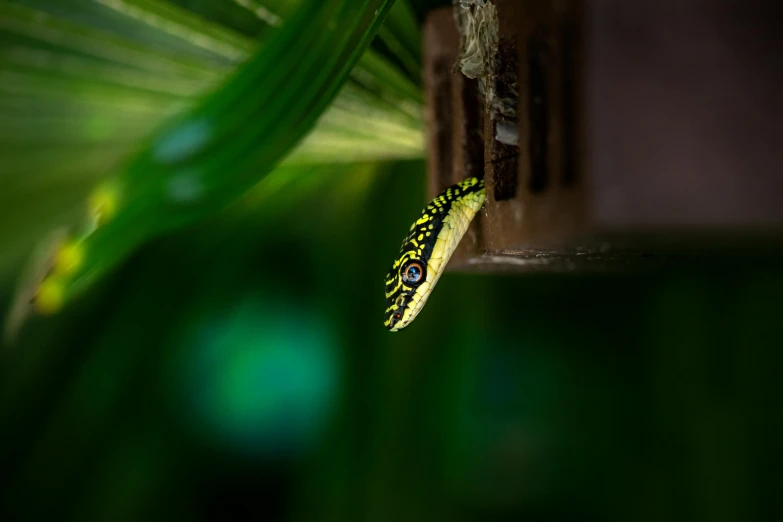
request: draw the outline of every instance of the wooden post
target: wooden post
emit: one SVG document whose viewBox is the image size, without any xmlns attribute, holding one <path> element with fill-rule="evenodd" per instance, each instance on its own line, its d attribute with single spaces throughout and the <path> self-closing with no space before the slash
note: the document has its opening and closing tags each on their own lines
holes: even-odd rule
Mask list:
<svg viewBox="0 0 783 522">
<path fill-rule="evenodd" d="M 718 3 L 696 0 L 676 9 L 655 0 L 586 2 L 582 0 L 494 0 L 498 18 L 498 42 L 491 90 L 506 101 L 504 116 L 492 113 L 493 102 L 482 95 L 477 81 L 466 78 L 458 69 L 459 36 L 451 6 L 434 10 L 426 18 L 424 36 L 424 73 L 429 129 L 429 196 L 470 175 L 485 175 L 487 201 L 452 258 L 450 269 L 474 271 L 539 271 L 633 270 L 734 252 L 741 255 L 751 247 L 780 253 L 783 242 L 783 118 L 783 107 L 777 86 L 783 84 L 783 69 L 774 66 L 783 50 L 774 17 L 765 4 Z"/>
</svg>

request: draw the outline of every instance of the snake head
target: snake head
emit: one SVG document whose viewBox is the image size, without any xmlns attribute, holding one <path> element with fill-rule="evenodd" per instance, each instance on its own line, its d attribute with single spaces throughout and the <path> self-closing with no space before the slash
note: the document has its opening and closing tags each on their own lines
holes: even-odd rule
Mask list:
<svg viewBox="0 0 783 522">
<path fill-rule="evenodd" d="M 422 212 L 421 217 L 413 223 L 407 236 L 403 241 L 399 254 L 385 280 L 386 309 L 384 316 L 384 324 L 390 331 L 398 331 L 412 322 L 424 305 L 474 216 L 484 202 L 485 196 L 484 181 L 476 178 L 469 178 L 449 188 L 432 200 Z"/>
<path fill-rule="evenodd" d="M 390 331 L 396 331 L 405 327 L 414 319 L 421 307 L 417 306 L 420 301 L 423 306 L 422 294 L 416 291 L 423 286 L 427 288 L 427 265 L 421 259 L 406 257 L 394 266 L 388 275 L 386 281 L 386 296 L 387 306 L 384 319 L 384 324 Z"/>
</svg>

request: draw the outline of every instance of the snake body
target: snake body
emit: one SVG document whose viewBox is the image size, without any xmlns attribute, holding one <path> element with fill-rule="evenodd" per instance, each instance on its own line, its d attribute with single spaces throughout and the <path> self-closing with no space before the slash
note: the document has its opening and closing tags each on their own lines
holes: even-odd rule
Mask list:
<svg viewBox="0 0 783 522">
<path fill-rule="evenodd" d="M 420 312 L 473 218 L 484 203 L 485 195 L 484 179 L 470 177 L 442 192 L 425 207 L 420 218 L 414 222 L 402 244 L 401 250 L 385 280 L 387 306 L 384 317 L 384 324 L 390 331 L 397 331 L 407 326 Z"/>
</svg>

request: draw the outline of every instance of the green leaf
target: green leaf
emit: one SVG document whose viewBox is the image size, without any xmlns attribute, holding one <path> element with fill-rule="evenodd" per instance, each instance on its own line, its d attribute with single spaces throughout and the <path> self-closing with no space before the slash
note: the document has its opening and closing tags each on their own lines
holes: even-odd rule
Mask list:
<svg viewBox="0 0 783 522">
<path fill-rule="evenodd" d="M 226 84 L 194 109 L 193 99 L 216 83 L 230 63 L 242 59 L 254 45 L 249 38 L 198 18 L 195 13 L 156 0 L 104 0 L 105 12 L 89 11 L 89 16 L 104 17 L 116 10 L 179 41 L 178 47 L 160 37 L 140 41 L 126 38 L 127 30 L 84 29 L 74 20 L 42 13 L 24 6 L 0 2 L 1 14 L 14 15 L 5 22 L 14 45 L 0 57 L 0 76 L 16 75 L 13 85 L 28 84 L 0 96 L 0 113 L 14 113 L 21 132 L 2 134 L 12 127 L 0 125 L 0 146 L 11 151 L 8 162 L 0 168 L 0 181 L 19 179 L 16 193 L 27 191 L 36 200 L 34 186 L 44 189 L 53 181 L 40 173 L 50 171 L 72 187 L 78 176 L 89 183 L 134 147 L 162 115 L 181 114 L 146 143 L 143 152 L 103 182 L 90 198 L 90 222 L 60 250 L 54 269 L 41 287 L 39 303 L 44 310 L 53 310 L 93 282 L 145 240 L 219 211 L 255 184 L 287 156 L 286 164 L 300 164 L 422 157 L 420 94 L 411 81 L 374 52 L 363 53 L 393 1 L 387 0 L 306 2 L 278 28 L 269 23 L 263 47 Z M 106 159 L 85 170 L 85 147 L 100 145 Z M 351 81 L 324 116 L 318 121 L 356 62 Z M 28 153 L 17 153 L 21 141 L 31 151 L 48 144 L 48 152 L 35 159 Z M 40 179 L 37 186 L 14 176 L 26 169 Z M 17 110 L 26 100 L 41 110 Z M 240 7 L 259 10 L 261 5 L 237 2 Z M 83 125 L 81 130 L 72 128 L 75 114 Z M 93 147 L 88 157 L 100 159 Z M 42 0 L 37 7 L 51 8 Z M 317 123 L 316 131 L 302 141 Z"/>
<path fill-rule="evenodd" d="M 0 109 L 0 226 L 0 275 L 4 276 L 48 230 L 74 221 L 74 210 L 87 197 L 90 185 L 113 174 L 163 120 L 192 109 L 205 94 L 219 86 L 229 73 L 274 35 L 299 4 L 298 0 L 261 0 L 228 2 L 221 0 L 72 0 L 65 4 L 57 0 L 0 0 Z M 286 162 L 310 164 L 422 157 L 423 149 L 420 92 L 408 77 L 371 49 L 367 50 L 353 69 L 350 80 L 309 137 L 288 156 Z M 275 16 L 275 27 L 257 14 L 264 9 Z"/>
</svg>

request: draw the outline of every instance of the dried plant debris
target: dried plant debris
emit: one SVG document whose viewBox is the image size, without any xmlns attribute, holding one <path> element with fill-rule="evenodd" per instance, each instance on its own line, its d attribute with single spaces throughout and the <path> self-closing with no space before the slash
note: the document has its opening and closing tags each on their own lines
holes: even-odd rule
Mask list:
<svg viewBox="0 0 783 522">
<path fill-rule="evenodd" d="M 460 51 L 459 68 L 464 75 L 472 79 L 484 79 L 490 74 L 493 67 L 492 62 L 496 53 L 498 40 L 498 20 L 495 6 L 487 0 L 456 0 L 455 16 L 460 35 Z"/>
<path fill-rule="evenodd" d="M 496 121 L 496 140 L 508 145 L 518 145 L 517 115 L 518 99 L 518 80 L 516 48 L 513 43 L 499 37 L 499 27 L 496 6 L 489 0 L 455 0 L 454 5 L 455 18 L 460 35 L 460 48 L 459 69 L 466 77 L 478 80 L 480 91 L 486 101 L 486 109 L 492 120 Z"/>
</svg>

